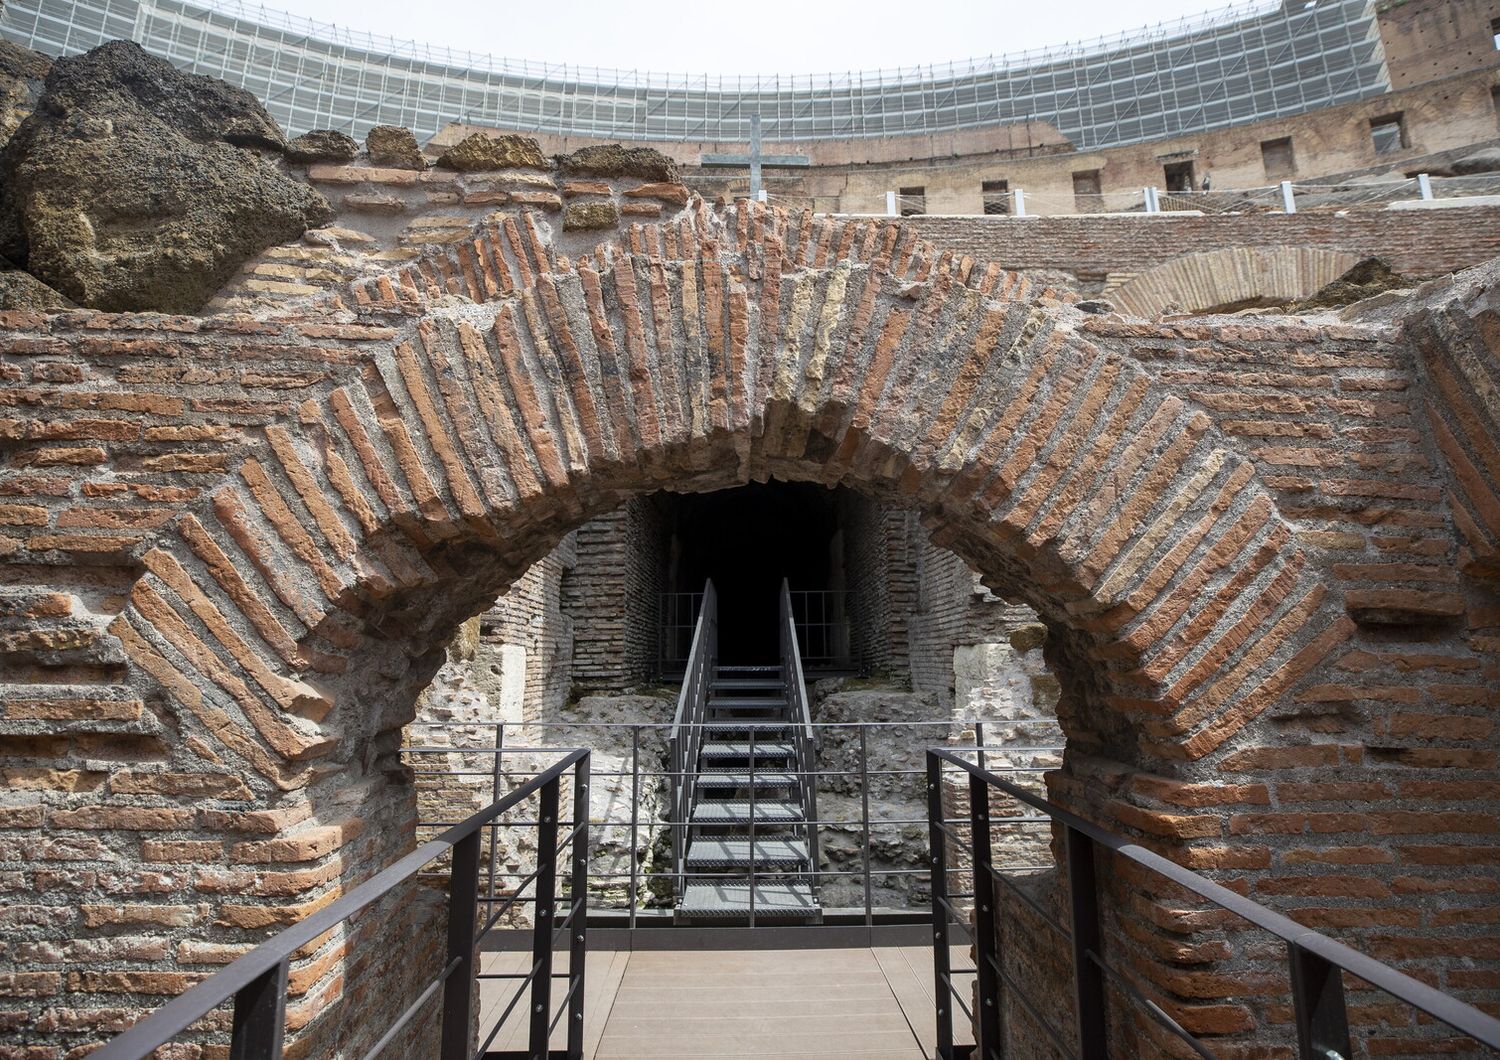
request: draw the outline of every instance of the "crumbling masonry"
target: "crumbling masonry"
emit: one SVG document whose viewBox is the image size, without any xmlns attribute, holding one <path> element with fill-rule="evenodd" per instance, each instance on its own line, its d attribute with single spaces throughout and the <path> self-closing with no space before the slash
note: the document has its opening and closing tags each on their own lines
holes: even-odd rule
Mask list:
<svg viewBox="0 0 1500 1060">
<path fill-rule="evenodd" d="M 0 866 L 5 944 L 0 1056 L 58 1056 L 102 1037 L 387 864 L 411 842 L 414 788 L 396 756 L 402 731 L 454 632 L 582 522 L 654 490 L 703 491 L 769 478 L 840 485 L 919 514 L 934 538 L 1046 621 L 1069 752 L 1048 785 L 1057 801 L 1470 1000 L 1493 1001 L 1500 986 L 1495 701 L 1500 665 L 1500 363 L 1495 268 L 1462 273 L 1368 319 L 1216 318 L 1154 322 L 1087 313 L 1016 274 L 943 250 L 898 223 L 793 215 L 751 204 L 714 208 L 676 186 L 626 177 L 570 179 L 532 170 L 491 174 L 503 211 L 396 263 L 250 314 L 3 313 L 3 504 Z M 1107 943 L 1226 1057 L 1258 1055 L 1253 1042 L 1290 1019 L 1269 957 L 1123 870 L 1109 889 Z M 362 1044 L 380 1023 L 351 1016 L 354 1001 L 396 1005 L 424 957 L 418 942 L 393 965 L 369 941 L 369 924 L 325 937 L 292 970 L 300 1055 Z M 1392 1050 L 1431 1029 L 1359 1002 L 1354 1016 Z M 643 201 L 657 208 L 653 223 L 571 229 L 577 203 L 613 220 Z M 1116 1026 L 1126 1054 L 1153 1052 L 1151 1025 Z M 418 901 L 390 914 L 419 920 L 433 911 Z"/>
</svg>

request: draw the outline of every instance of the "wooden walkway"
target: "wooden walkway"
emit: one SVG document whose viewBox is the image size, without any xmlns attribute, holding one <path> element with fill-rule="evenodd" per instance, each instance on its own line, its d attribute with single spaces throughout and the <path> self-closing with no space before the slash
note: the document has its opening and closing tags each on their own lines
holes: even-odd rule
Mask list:
<svg viewBox="0 0 1500 1060">
<path fill-rule="evenodd" d="M 914 1060 L 935 1055 L 931 952 L 924 947 L 785 950 L 597 951 L 589 954 L 586 972 L 586 1058 L 593 1060 L 661 1060 L 714 1057 L 789 1060 L 834 1056 Z M 516 986 L 512 980 L 481 980 L 481 1038 L 488 1033 Z M 522 1002 L 491 1048 L 522 1049 L 526 1040 L 526 1016 Z M 524 972 L 529 965 L 529 954 L 484 953 L 483 972 Z M 551 1047 L 564 1046 L 563 1027 L 556 1027 Z"/>
</svg>

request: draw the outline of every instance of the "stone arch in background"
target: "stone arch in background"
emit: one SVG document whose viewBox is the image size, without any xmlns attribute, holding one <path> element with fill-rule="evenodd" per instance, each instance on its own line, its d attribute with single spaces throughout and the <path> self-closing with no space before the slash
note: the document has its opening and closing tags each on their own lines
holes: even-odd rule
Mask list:
<svg viewBox="0 0 1500 1060">
<path fill-rule="evenodd" d="M 674 223 L 641 228 L 569 260 L 548 243 L 532 214 L 507 217 L 418 262 L 302 310 L 301 326 L 338 356 L 332 380 L 237 457 L 231 473 L 164 527 L 112 626 L 150 699 L 175 718 L 184 753 L 243 776 L 276 843 L 315 843 L 326 856 L 295 897 L 250 904 L 236 926 L 273 926 L 306 915 L 408 843 L 413 795 L 396 759 L 400 731 L 458 622 L 481 609 L 573 527 L 638 493 L 716 489 L 770 477 L 852 487 L 880 501 L 920 510 L 936 541 L 975 565 L 992 588 L 1030 603 L 1050 625 L 1067 678 L 1059 714 L 1071 748 L 1053 795 L 1085 815 L 1169 849 L 1212 835 L 1192 812 L 1164 813 L 1136 801 L 1120 782 L 1133 771 L 1192 777 L 1319 666 L 1350 630 L 1252 465 L 1201 410 L 1079 333 L 1075 312 L 1014 274 L 934 250 L 902 225 L 799 217 L 753 205 L 717 214 L 695 199 Z M 356 933 L 325 946 L 299 974 L 313 1000 L 336 997 L 369 958 Z M 1118 936 L 1128 960 L 1157 961 L 1153 947 Z M 362 832 L 360 857 L 340 858 Z"/>
<path fill-rule="evenodd" d="M 1149 318 L 1165 313 L 1211 313 L 1258 306 L 1276 305 L 1307 298 L 1343 275 L 1361 259 L 1356 253 L 1297 246 L 1244 246 L 1184 255 L 1135 275 L 1107 294 L 1111 302 L 1126 313 Z"/>
</svg>

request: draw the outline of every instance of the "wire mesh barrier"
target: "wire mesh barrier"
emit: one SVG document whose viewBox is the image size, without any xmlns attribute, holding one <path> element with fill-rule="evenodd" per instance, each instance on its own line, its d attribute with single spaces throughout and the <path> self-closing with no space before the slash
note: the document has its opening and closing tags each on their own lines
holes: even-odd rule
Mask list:
<svg viewBox="0 0 1500 1060">
<path fill-rule="evenodd" d="M 1434 1052 L 1471 1054 L 1475 1048 L 1500 1049 L 1500 1020 L 1079 817 L 990 768 L 992 758 L 1005 750 L 980 742 L 974 748 L 931 748 L 926 755 L 932 894 L 935 999 L 939 1060 L 970 1056 L 998 1060 L 1011 1048 L 1004 1014 L 1022 1012 L 1056 1054 L 1080 1060 L 1105 1060 L 1110 1054 L 1108 1007 L 1127 1004 L 1197 1056 L 1215 1058 L 1212 1046 L 1183 1026 L 1152 986 L 1108 953 L 1099 898 L 1101 883 L 1118 858 L 1272 936 L 1285 947 L 1292 1041 L 1278 1042 L 1274 1024 L 1260 1027 L 1255 1048 L 1268 1056 L 1290 1046 L 1300 1060 L 1347 1060 L 1354 1055 L 1345 989 L 1346 974 L 1361 992 L 1378 991 L 1411 1010 L 1411 1028 L 1432 1038 L 1433 1021 L 1462 1040 L 1428 1041 Z M 1068 914 L 1065 924 L 994 857 L 996 827 L 1020 812 L 1061 833 Z M 1049 997 L 1038 996 L 1048 983 L 1017 977 L 1002 945 L 1001 902 L 1015 903 L 1050 939 L 1026 938 L 1033 952 L 1055 943 L 1068 968 Z M 954 967 L 951 940 L 953 933 L 973 934 L 972 966 Z M 977 1044 L 971 1048 L 955 1044 L 955 1011 L 974 1026 Z M 1363 1026 L 1377 1034 L 1394 1024 L 1387 1013 Z"/>
<path fill-rule="evenodd" d="M 436 998 L 441 1060 L 519 1060 L 560 1055 L 582 1060 L 584 1024 L 584 970 L 587 941 L 587 889 L 585 882 L 589 836 L 588 814 L 561 817 L 562 796 L 570 773 L 574 806 L 588 805 L 590 751 L 560 748 L 554 762 L 468 818 L 452 826 L 324 908 L 278 934 L 170 1002 L 91 1054 L 100 1060 L 140 1060 L 183 1034 L 227 1003 L 232 1004 L 231 1056 L 236 1060 L 277 1060 L 284 1051 L 289 972 L 305 947 L 356 918 L 385 897 L 410 905 L 404 886 L 420 880 L 447 881 L 446 945 L 440 967 L 362 1057 L 403 1055 L 389 1049 L 416 1020 L 431 1019 Z M 532 964 L 527 972 L 484 973 L 475 955 L 479 943 L 512 909 L 526 903 L 532 907 Z M 525 877 L 498 889 L 494 863 L 483 873 L 482 837 L 488 834 L 492 851 L 502 829 L 533 836 L 537 867 Z M 489 979 L 519 981 L 514 994 L 476 1050 L 473 1036 L 476 984 Z M 496 1051 L 489 1048 L 528 993 L 530 1002 L 521 1008 L 529 1024 L 525 1051 Z M 566 1015 L 566 1052 L 549 1049 L 551 1034 Z M 554 971 L 554 957 L 561 941 L 567 954 L 567 971 Z M 567 987 L 554 1004 L 553 979 L 566 979 Z M 446 871 L 426 871 L 446 860 Z"/>
</svg>

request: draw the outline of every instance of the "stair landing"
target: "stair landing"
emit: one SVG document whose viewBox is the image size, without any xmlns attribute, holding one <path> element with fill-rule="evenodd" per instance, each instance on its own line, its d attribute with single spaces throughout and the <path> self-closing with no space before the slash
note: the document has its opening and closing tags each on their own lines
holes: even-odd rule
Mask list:
<svg viewBox="0 0 1500 1060">
<path fill-rule="evenodd" d="M 921 946 L 872 949 L 596 951 L 589 954 L 586 982 L 587 1008 L 585 1057 L 589 1060 L 699 1060 L 707 1058 L 794 1060 L 848 1056 L 868 1060 L 915 1060 L 936 1055 L 931 951 Z M 481 982 L 481 1035 L 486 1034 L 514 987 L 507 981 L 485 980 Z M 485 972 L 523 970 L 530 953 L 485 953 L 480 957 Z M 957 1020 L 955 1030 L 964 1034 L 964 1020 Z M 562 1046 L 560 1026 L 552 1044 Z M 524 1049 L 524 1036 L 513 1044 Z"/>
</svg>

